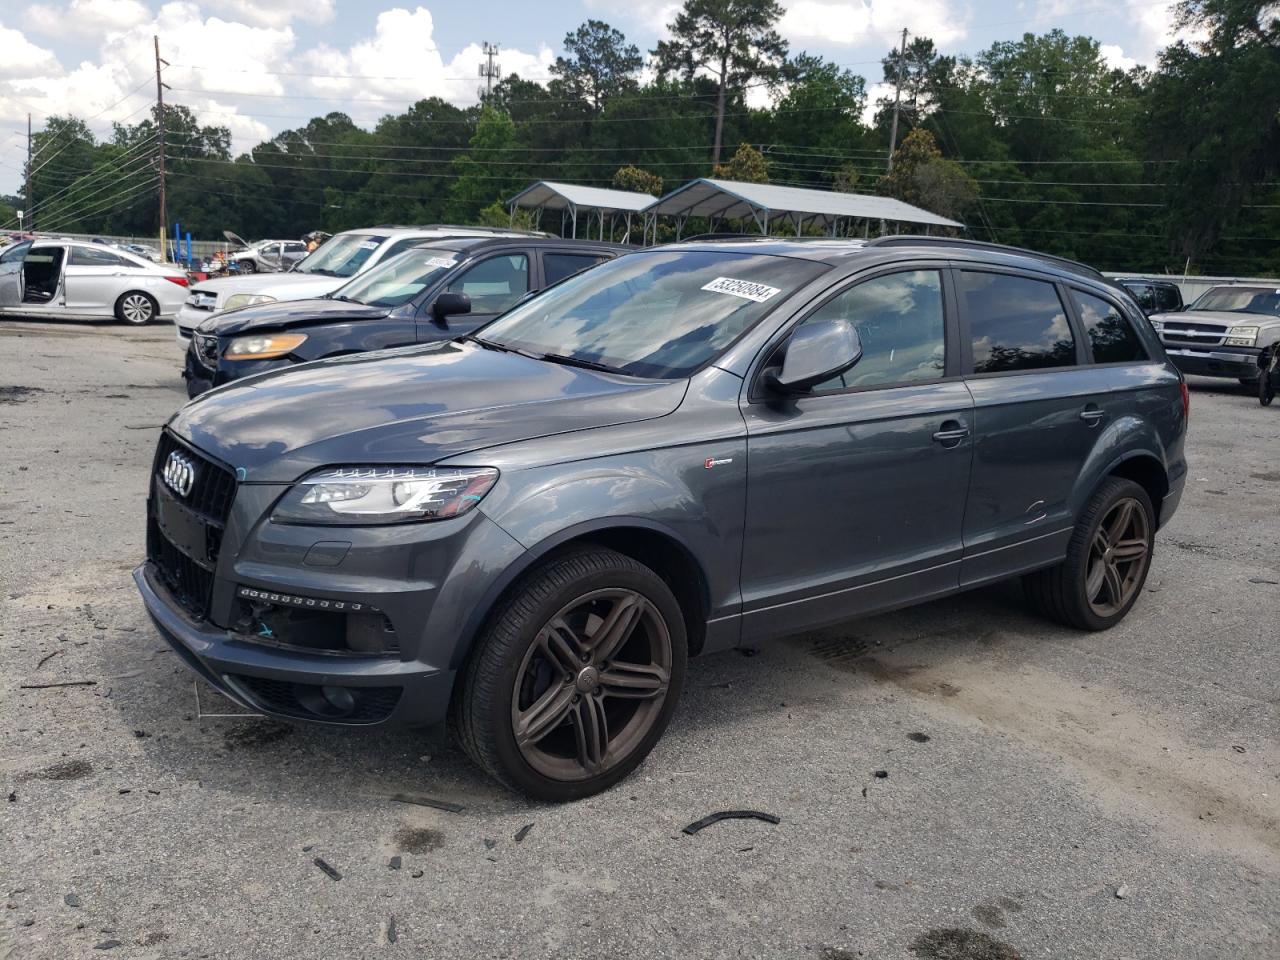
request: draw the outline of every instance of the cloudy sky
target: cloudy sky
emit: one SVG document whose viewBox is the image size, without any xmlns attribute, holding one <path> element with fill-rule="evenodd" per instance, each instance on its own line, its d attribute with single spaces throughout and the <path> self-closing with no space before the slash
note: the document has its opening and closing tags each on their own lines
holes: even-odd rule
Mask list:
<svg viewBox="0 0 1280 960">
<path fill-rule="evenodd" d="M 0 193 L 13 193 L 21 180 L 27 113 L 37 129 L 47 115 L 72 113 L 86 120 L 98 135 L 107 135 L 112 121 L 134 121 L 144 115 L 155 97 L 153 35 L 159 35 L 172 99 L 192 107 L 204 121 L 230 127 L 237 151 L 331 109 L 341 109 L 366 126 L 424 96 L 439 95 L 461 104 L 475 102 L 482 41 L 501 44 L 501 70 L 544 80 L 566 33 L 588 18 L 604 19 L 647 51 L 661 37 L 678 4 L 665 0 L 558 0 L 552 3 L 502 0 L 394 5 L 394 0 L 222 0 L 215 2 L 147 2 L 143 0 L 50 0 L 0 5 Z M 1167 0 L 1026 0 L 1012 4 L 988 0 L 780 0 L 787 11 L 781 29 L 793 48 L 823 55 L 875 81 L 879 78 L 878 60 L 894 44 L 902 27 L 933 38 L 945 53 L 975 52 L 997 40 L 1058 27 L 1095 36 L 1115 64 L 1152 63 L 1157 50 L 1167 42 L 1173 4 Z"/>
</svg>

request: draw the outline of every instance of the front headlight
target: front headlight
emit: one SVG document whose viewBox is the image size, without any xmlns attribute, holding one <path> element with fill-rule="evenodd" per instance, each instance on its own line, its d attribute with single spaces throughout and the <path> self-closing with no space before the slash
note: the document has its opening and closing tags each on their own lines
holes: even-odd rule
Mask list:
<svg viewBox="0 0 1280 960">
<path fill-rule="evenodd" d="M 314 472 L 296 484 L 278 503 L 271 516 L 272 522 L 335 525 L 364 525 L 445 519 L 461 515 L 472 509 L 494 485 L 499 474 L 492 468 L 365 467 L 351 466 Z"/>
<path fill-rule="evenodd" d="M 1255 346 L 1260 327 L 1256 326 L 1236 326 L 1229 330 L 1225 341 L 1225 345 L 1238 346 Z"/>
<path fill-rule="evenodd" d="M 253 305 L 265 303 L 276 302 L 276 298 L 272 296 L 261 294 L 236 294 L 229 297 L 224 304 L 223 309 L 227 311 L 233 310 Z"/>
<path fill-rule="evenodd" d="M 1158 332 L 1163 331 L 1164 326 L 1163 321 L 1155 319 L 1150 319 L 1150 323 L 1153 329 Z"/>
<path fill-rule="evenodd" d="M 305 334 L 269 334 L 234 338 L 223 355 L 226 360 L 259 360 L 279 358 L 291 352 L 308 339 Z"/>
</svg>

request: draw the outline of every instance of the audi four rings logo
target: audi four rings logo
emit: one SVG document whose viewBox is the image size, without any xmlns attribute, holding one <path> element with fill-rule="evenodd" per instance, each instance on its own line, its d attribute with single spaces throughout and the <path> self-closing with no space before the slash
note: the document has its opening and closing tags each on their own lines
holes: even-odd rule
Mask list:
<svg viewBox="0 0 1280 960">
<path fill-rule="evenodd" d="M 169 456 L 162 471 L 162 477 L 166 485 L 181 497 L 185 497 L 189 495 L 194 485 L 196 474 L 195 465 L 186 457 L 177 451 L 173 451 Z"/>
</svg>

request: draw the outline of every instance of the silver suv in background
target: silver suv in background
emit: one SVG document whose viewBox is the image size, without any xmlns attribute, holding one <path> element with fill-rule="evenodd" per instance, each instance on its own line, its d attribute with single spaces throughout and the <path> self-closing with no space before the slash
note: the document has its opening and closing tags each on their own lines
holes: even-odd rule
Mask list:
<svg viewBox="0 0 1280 960">
<path fill-rule="evenodd" d="M 232 231 L 223 231 L 227 240 L 238 245 L 242 248 L 227 255 L 227 264 L 234 264 L 237 270 L 244 273 L 267 273 L 282 272 L 290 270 L 307 256 L 307 245 L 301 240 L 261 240 L 252 244 L 248 243 Z"/>
<path fill-rule="evenodd" d="M 1158 333 L 1170 359 L 1178 369 L 1186 373 L 1208 376 L 1237 378 L 1243 385 L 1254 385 L 1259 375 L 1259 359 L 1264 349 L 1280 341 L 1280 287 L 1257 284 L 1228 284 L 1211 287 L 1184 310 L 1151 317 L 1150 322 Z"/>
<path fill-rule="evenodd" d="M 364 272 L 377 264 L 426 240 L 455 236 L 546 236 L 525 231 L 445 225 L 403 226 L 382 225 L 375 227 L 346 231 L 333 236 L 287 273 L 242 276 L 200 281 L 193 289 L 175 318 L 176 337 L 184 352 L 188 349 L 192 332 L 202 321 L 225 311 L 256 304 L 321 297 L 334 291 L 356 275 Z"/>
</svg>

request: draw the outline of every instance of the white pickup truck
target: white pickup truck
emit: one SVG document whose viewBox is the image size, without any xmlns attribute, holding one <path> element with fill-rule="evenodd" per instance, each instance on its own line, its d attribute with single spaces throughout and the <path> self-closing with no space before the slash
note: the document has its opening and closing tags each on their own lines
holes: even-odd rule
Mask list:
<svg viewBox="0 0 1280 960">
<path fill-rule="evenodd" d="M 1259 375 L 1259 358 L 1263 350 L 1280 340 L 1280 287 L 1251 284 L 1228 284 L 1211 287 L 1194 302 L 1180 311 L 1152 316 L 1150 320 L 1160 337 L 1170 360 L 1183 372 L 1196 375 L 1237 378 L 1244 385 L 1255 385 Z"/>
</svg>

